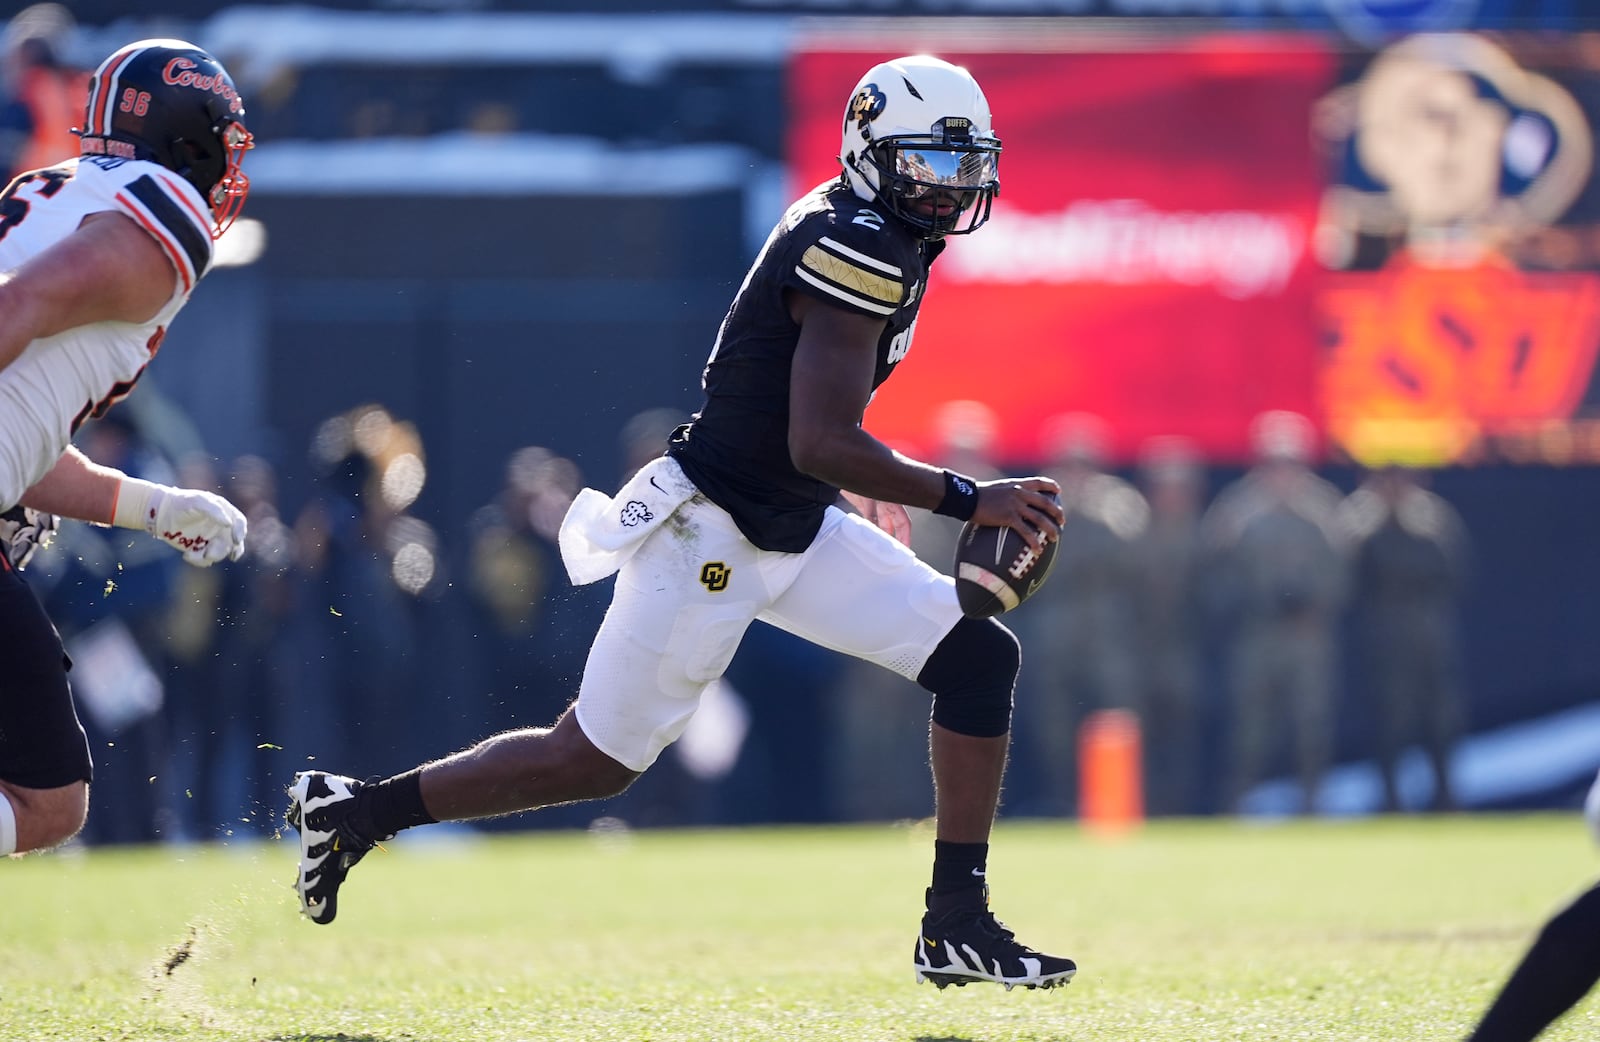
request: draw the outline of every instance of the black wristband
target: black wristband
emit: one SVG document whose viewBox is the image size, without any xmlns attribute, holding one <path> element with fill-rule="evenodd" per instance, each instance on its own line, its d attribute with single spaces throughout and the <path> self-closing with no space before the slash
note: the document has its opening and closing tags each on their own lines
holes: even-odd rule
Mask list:
<svg viewBox="0 0 1600 1042">
<path fill-rule="evenodd" d="M 976 510 L 978 499 L 978 491 L 976 482 L 970 478 L 947 469 L 943 471 L 945 491 L 940 503 L 934 509 L 934 513 L 951 517 L 964 522 L 972 518 Z"/>
</svg>

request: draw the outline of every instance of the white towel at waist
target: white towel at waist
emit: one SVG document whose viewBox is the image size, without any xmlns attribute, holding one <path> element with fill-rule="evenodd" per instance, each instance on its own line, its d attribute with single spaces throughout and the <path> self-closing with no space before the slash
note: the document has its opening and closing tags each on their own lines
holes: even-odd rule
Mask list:
<svg viewBox="0 0 1600 1042">
<path fill-rule="evenodd" d="M 663 456 L 648 463 L 612 497 L 590 487 L 580 491 L 567 511 L 559 530 L 559 545 L 571 582 L 582 586 L 614 574 L 628 560 L 653 530 L 698 490 L 673 459 Z"/>
</svg>

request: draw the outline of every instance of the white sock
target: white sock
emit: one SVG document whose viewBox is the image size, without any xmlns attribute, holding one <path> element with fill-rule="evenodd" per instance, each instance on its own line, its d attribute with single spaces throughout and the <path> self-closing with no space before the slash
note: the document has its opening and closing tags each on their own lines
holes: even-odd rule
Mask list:
<svg viewBox="0 0 1600 1042">
<path fill-rule="evenodd" d="M 14 809 L 4 793 L 0 793 L 0 856 L 10 855 L 15 852 L 17 839 L 16 819 Z"/>
</svg>

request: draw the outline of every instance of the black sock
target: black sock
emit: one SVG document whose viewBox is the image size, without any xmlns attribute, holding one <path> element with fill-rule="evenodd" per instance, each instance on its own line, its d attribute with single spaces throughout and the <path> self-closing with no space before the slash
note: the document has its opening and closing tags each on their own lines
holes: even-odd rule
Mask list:
<svg viewBox="0 0 1600 1042">
<path fill-rule="evenodd" d="M 1527 1042 L 1583 998 L 1600 977 L 1600 885 L 1596 885 L 1549 920 L 1484 1015 L 1468 1042 Z"/>
<path fill-rule="evenodd" d="M 405 773 L 363 787 L 360 793 L 360 809 L 353 817 L 352 825 L 372 839 L 378 839 L 391 836 L 404 829 L 437 821 L 424 805 L 420 789 L 421 767 Z"/>
<path fill-rule="evenodd" d="M 986 865 L 989 843 L 961 843 L 936 840 L 932 880 L 932 893 L 939 895 L 980 888 L 985 884 Z"/>
</svg>

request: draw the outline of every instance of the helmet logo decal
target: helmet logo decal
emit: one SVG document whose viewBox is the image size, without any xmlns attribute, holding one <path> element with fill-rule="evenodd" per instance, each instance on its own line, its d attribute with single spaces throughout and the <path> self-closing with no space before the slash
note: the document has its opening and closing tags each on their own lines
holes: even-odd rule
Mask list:
<svg viewBox="0 0 1600 1042">
<path fill-rule="evenodd" d="M 887 99 L 875 84 L 865 84 L 851 101 L 849 118 L 854 121 L 862 135 L 863 139 L 870 140 L 868 125 L 884 111 Z"/>
<path fill-rule="evenodd" d="M 235 88 L 225 75 L 196 73 L 197 63 L 187 57 L 173 57 L 162 70 L 162 80 L 169 85 L 182 86 L 219 95 L 227 101 L 229 111 L 236 113 L 242 111 L 242 104 Z"/>
</svg>

